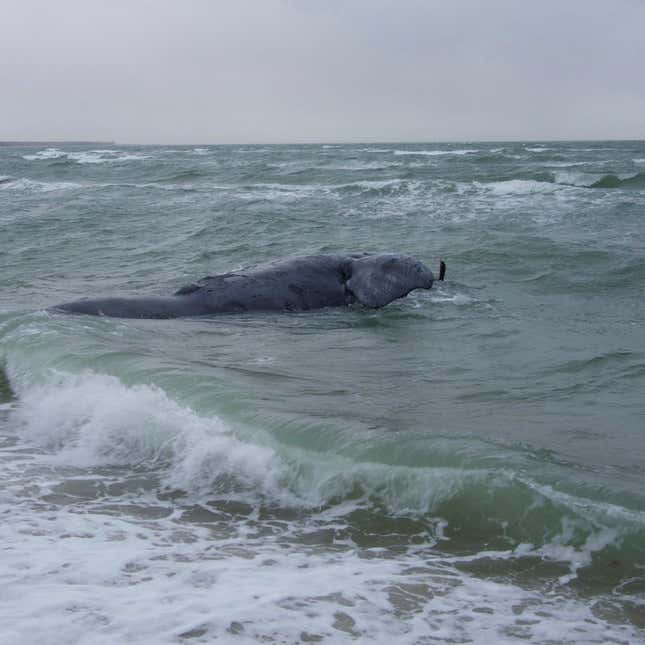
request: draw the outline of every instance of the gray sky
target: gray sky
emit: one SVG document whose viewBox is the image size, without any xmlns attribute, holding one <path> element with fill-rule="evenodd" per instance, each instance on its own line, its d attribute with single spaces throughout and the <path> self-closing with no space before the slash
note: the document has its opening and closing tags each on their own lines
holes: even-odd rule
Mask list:
<svg viewBox="0 0 645 645">
<path fill-rule="evenodd" d="M 645 0 L 343 0 L 0 0 L 0 139 L 107 139 L 125 143 L 183 143 L 476 140 L 480 139 L 645 138 Z"/>
</svg>

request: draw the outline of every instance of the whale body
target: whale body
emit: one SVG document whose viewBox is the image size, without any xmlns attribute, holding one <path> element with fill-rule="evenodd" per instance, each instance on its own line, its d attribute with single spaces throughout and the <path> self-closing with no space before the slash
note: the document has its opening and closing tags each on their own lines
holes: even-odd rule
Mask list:
<svg viewBox="0 0 645 645">
<path fill-rule="evenodd" d="M 84 299 L 55 306 L 53 310 L 71 313 L 128 318 L 168 318 L 209 315 L 223 313 L 257 311 L 300 311 L 357 304 L 372 308 L 381 307 L 417 288 L 430 289 L 435 279 L 433 272 L 420 261 L 410 256 L 391 253 L 381 254 L 353 253 L 348 255 L 336 254 L 316 255 L 292 258 L 222 275 L 210 276 L 183 287 L 169 297 L 118 297 L 95 299 Z M 445 265 L 442 261 L 439 279 L 443 279 Z"/>
</svg>

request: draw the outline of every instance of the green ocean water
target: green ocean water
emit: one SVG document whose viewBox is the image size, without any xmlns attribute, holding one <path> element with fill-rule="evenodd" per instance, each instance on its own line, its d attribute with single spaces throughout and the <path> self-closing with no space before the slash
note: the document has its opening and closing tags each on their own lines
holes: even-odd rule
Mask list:
<svg viewBox="0 0 645 645">
<path fill-rule="evenodd" d="M 4 599 L 0 634 L 17 642 L 44 642 L 52 632 L 67 642 L 312 642 L 645 642 L 645 228 L 645 142 L 478 143 L 460 144 L 372 144 L 283 146 L 0 146 L 0 506 Z M 357 307 L 298 313 L 262 313 L 164 321 L 124 320 L 52 314 L 48 306 L 86 296 L 169 294 L 195 279 L 293 255 L 364 250 L 408 253 L 436 270 L 441 258 L 448 264 L 447 281 L 374 311 Z"/>
</svg>

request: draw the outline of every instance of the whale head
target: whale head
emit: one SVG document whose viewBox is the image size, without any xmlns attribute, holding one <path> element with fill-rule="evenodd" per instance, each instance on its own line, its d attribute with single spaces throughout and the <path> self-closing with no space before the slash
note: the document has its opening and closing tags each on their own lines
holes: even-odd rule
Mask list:
<svg viewBox="0 0 645 645">
<path fill-rule="evenodd" d="M 418 288 L 427 289 L 431 288 L 435 279 L 433 272 L 419 260 L 410 256 L 395 254 L 366 255 L 353 260 L 351 266 L 351 275 L 347 282 L 347 287 L 354 295 L 357 301 L 365 306 L 377 308 L 383 306 L 396 299 L 404 297 L 411 291 Z"/>
</svg>

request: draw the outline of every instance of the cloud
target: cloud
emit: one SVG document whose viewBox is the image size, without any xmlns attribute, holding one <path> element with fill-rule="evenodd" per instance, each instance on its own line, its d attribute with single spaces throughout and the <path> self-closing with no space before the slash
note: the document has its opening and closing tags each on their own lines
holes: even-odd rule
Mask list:
<svg viewBox="0 0 645 645">
<path fill-rule="evenodd" d="M 645 4 L 629 0 L 523 3 L 504 1 L 447 3 L 430 0 L 334 0 L 323 3 L 306 0 L 240 0 L 236 2 L 116 0 L 108 3 L 91 0 L 62 0 L 58 2 L 10 1 L 3 10 L 3 37 L 0 43 L 0 82 L 4 92 L 0 108 L 0 139 L 105 139 L 147 143 L 510 139 L 573 138 L 645 138 L 645 85 L 639 81 L 645 56 Z"/>
</svg>

